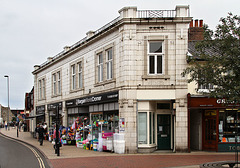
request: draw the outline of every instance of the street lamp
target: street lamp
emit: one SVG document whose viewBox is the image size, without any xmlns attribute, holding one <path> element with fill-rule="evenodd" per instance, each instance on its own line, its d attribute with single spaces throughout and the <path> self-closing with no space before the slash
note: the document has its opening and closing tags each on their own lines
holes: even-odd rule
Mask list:
<svg viewBox="0 0 240 168">
<path fill-rule="evenodd" d="M 7 126 L 9 131 L 9 76 L 7 75 L 3 76 L 7 78 L 7 83 L 8 97 L 8 104 L 7 117 Z"/>
</svg>

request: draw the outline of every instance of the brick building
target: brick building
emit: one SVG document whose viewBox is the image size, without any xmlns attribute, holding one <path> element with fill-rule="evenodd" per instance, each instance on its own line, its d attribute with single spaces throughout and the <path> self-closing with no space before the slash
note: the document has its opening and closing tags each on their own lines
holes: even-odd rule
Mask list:
<svg viewBox="0 0 240 168">
<path fill-rule="evenodd" d="M 34 118 L 32 122 L 34 126 L 38 123 L 47 122 L 50 130 L 55 120 L 56 107 L 59 107 L 62 126 L 71 126 L 76 118 L 84 119 L 85 124 L 101 123 L 105 132 L 124 132 L 126 145 L 125 149 L 125 153 L 150 152 L 157 150 L 188 151 L 188 145 L 187 88 L 187 80 L 180 75 L 186 67 L 186 55 L 188 48 L 188 30 L 191 19 L 189 15 L 189 6 L 176 6 L 176 10 L 150 10 L 140 11 L 135 7 L 125 7 L 118 11 L 120 16 L 101 28 L 95 31 L 89 31 L 86 37 L 75 44 L 64 48 L 64 51 L 53 57 L 49 57 L 47 61 L 40 65 L 36 65 L 33 72 L 34 78 Z"/>
</svg>

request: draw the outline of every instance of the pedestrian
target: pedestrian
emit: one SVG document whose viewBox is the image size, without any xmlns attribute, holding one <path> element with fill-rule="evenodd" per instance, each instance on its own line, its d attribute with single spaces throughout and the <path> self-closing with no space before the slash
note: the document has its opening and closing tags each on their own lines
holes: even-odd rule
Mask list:
<svg viewBox="0 0 240 168">
<path fill-rule="evenodd" d="M 5 122 L 5 130 L 7 130 L 7 129 L 8 124 L 6 120 Z"/>
<path fill-rule="evenodd" d="M 35 129 L 35 134 L 38 141 L 39 139 L 39 129 L 40 125 L 38 123 L 37 126 Z"/>
<path fill-rule="evenodd" d="M 38 130 L 39 136 L 39 140 L 41 147 L 43 145 L 44 133 L 44 129 L 42 125 L 41 125 Z"/>
</svg>

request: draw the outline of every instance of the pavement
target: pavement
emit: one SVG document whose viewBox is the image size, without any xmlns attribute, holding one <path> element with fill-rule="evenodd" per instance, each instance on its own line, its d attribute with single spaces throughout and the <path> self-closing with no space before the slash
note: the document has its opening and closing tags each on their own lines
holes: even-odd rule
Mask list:
<svg viewBox="0 0 240 168">
<path fill-rule="evenodd" d="M 51 142 L 44 140 L 42 147 L 39 143 L 29 132 L 19 132 L 19 136 L 17 138 L 17 131 L 14 127 L 6 131 L 3 127 L 0 131 L 3 134 L 7 136 L 18 140 L 23 141 L 34 146 L 40 150 L 45 156 L 49 161 L 51 167 L 56 168 L 64 168 L 68 167 L 83 168 L 146 168 L 165 168 L 169 167 L 174 168 L 199 168 L 201 164 L 209 162 L 226 161 L 231 160 L 235 160 L 235 153 L 206 152 L 202 151 L 193 152 L 189 153 L 175 153 L 164 151 L 162 152 L 158 151 L 153 153 L 145 154 L 137 153 L 139 154 L 119 154 L 107 152 L 102 152 L 87 150 L 82 149 L 75 146 L 63 145 L 60 149 L 60 156 L 56 155 Z"/>
</svg>

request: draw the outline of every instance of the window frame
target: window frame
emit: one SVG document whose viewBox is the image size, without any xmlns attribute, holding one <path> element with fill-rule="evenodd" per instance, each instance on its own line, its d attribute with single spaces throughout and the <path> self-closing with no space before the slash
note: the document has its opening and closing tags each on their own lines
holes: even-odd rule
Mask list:
<svg viewBox="0 0 240 168">
<path fill-rule="evenodd" d="M 113 77 L 113 50 L 114 49 L 110 48 L 106 50 L 106 69 L 107 73 L 106 71 L 107 76 L 107 80 L 111 80 Z"/>
<path fill-rule="evenodd" d="M 71 66 L 71 90 L 75 90 L 76 88 L 76 65 L 74 64 L 72 65 Z"/>
<path fill-rule="evenodd" d="M 165 45 L 163 40 L 149 40 L 147 46 L 147 74 L 150 75 L 163 75 L 165 74 L 164 70 L 165 72 L 165 60 L 164 53 L 165 49 L 164 45 Z M 150 52 L 150 50 L 151 46 L 150 48 L 151 43 L 161 43 L 162 51 L 160 52 Z M 153 73 L 150 73 L 151 68 L 152 70 L 150 63 L 150 57 L 153 57 L 154 59 L 154 68 Z M 158 62 L 158 58 L 161 57 L 161 72 L 158 72 L 158 66 L 159 68 Z"/>
<path fill-rule="evenodd" d="M 77 63 L 78 71 L 78 87 L 79 89 L 83 88 L 83 62 L 81 61 Z"/>
<path fill-rule="evenodd" d="M 103 52 L 101 52 L 97 54 L 97 81 L 99 82 L 103 82 L 103 77 L 104 73 L 103 66 L 104 65 L 103 62 L 104 58 L 103 60 Z"/>
<path fill-rule="evenodd" d="M 74 92 L 84 89 L 84 63 L 83 58 L 80 59 L 71 63 L 70 66 L 70 92 Z"/>
<path fill-rule="evenodd" d="M 57 70 L 53 72 L 52 75 L 52 95 L 53 97 L 58 96 L 60 96 L 62 93 L 62 76 L 61 78 L 62 73 L 61 70 Z"/>
</svg>

